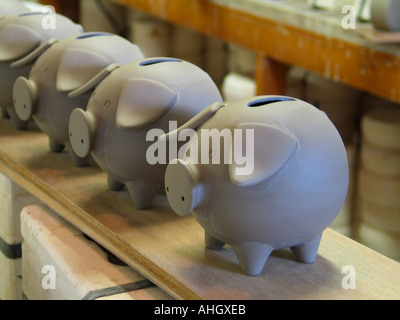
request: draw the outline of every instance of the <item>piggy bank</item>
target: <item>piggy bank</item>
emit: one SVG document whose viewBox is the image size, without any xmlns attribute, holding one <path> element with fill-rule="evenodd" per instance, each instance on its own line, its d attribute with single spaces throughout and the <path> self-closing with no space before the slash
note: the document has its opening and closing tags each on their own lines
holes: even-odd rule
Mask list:
<svg viewBox="0 0 400 320">
<path fill-rule="evenodd" d="M 0 0 L 0 16 L 15 15 L 15 14 L 26 13 L 31 11 L 23 2 L 16 0 Z"/>
<path fill-rule="evenodd" d="M 49 48 L 36 60 L 28 78 L 20 76 L 15 82 L 13 91 L 15 112 L 21 121 L 27 121 L 32 117 L 40 129 L 48 135 L 50 150 L 54 152 L 60 152 L 65 146 L 73 162 L 77 166 L 87 165 L 88 157 L 82 159 L 74 153 L 70 146 L 68 126 L 71 112 L 76 108 L 85 109 L 94 87 L 101 81 L 114 69 L 129 62 L 136 60 L 143 59 L 143 55 L 138 47 L 122 37 L 108 33 L 84 33 L 77 36 L 71 36 L 55 43 Z"/>
<path fill-rule="evenodd" d="M 309 104 L 293 98 L 280 96 L 260 96 L 250 99 L 239 100 L 228 104 L 216 103 L 211 105 L 172 134 L 179 137 L 182 130 L 197 129 L 188 143 L 181 157 L 171 161 L 166 169 L 165 186 L 168 200 L 173 210 L 182 217 L 191 213 L 205 231 L 206 248 L 217 249 L 226 244 L 231 245 L 244 272 L 249 275 L 259 275 L 271 252 L 276 249 L 291 248 L 297 260 L 310 264 L 315 260 L 323 230 L 328 227 L 338 214 L 346 197 L 348 182 L 348 169 L 346 152 L 340 135 L 326 114 Z"/>
<path fill-rule="evenodd" d="M 81 27 L 62 15 L 56 14 L 53 16 L 55 28 L 50 28 L 45 24 L 41 24 L 48 18 L 47 13 L 41 12 L 29 12 L 17 15 L 1 17 L 0 22 L 0 106 L 4 109 L 2 113 L 4 114 L 8 113 L 15 127 L 19 129 L 25 129 L 28 124 L 28 121 L 21 121 L 16 115 L 13 106 L 13 86 L 16 79 L 20 76 L 28 76 L 35 60 L 39 56 L 48 48 L 55 39 L 62 39 L 69 36 L 81 34 L 82 30 Z"/>
<path fill-rule="evenodd" d="M 86 111 L 77 108 L 71 114 L 69 126 L 72 147 L 77 155 L 84 157 L 89 153 L 107 175 L 109 189 L 120 190 L 126 186 L 135 206 L 142 210 L 151 207 L 153 199 L 163 186 L 165 170 L 169 160 L 169 155 L 175 147 L 161 143 L 157 147 L 157 137 L 184 123 L 205 108 L 213 101 L 222 101 L 219 90 L 207 73 L 191 63 L 177 59 L 158 57 L 136 61 L 117 68 L 96 87 L 90 99 Z"/>
</svg>

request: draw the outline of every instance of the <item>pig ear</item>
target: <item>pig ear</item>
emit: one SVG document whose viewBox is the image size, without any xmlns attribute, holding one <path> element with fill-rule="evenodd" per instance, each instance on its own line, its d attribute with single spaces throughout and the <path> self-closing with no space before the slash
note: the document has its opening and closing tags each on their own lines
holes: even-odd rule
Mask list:
<svg viewBox="0 0 400 320">
<path fill-rule="evenodd" d="M 284 168 L 285 166 L 296 151 L 298 143 L 296 138 L 291 134 L 279 128 L 267 124 L 249 123 L 245 123 L 237 126 L 235 132 L 238 128 L 243 136 L 234 135 L 233 148 L 233 160 L 229 167 L 229 172 L 232 183 L 239 186 L 251 186 L 266 180 Z M 243 158 L 243 164 L 238 163 L 241 155 Z"/>
<path fill-rule="evenodd" d="M 212 117 L 213 117 L 216 112 L 220 109 L 226 106 L 221 102 L 215 102 L 204 109 L 199 113 L 187 122 L 180 127 L 173 131 L 163 135 L 158 138 L 162 141 L 167 141 L 175 139 L 178 137 L 179 133 L 185 129 L 190 129 L 195 130 Z"/>
<path fill-rule="evenodd" d="M 160 118 L 171 109 L 177 99 L 177 95 L 172 89 L 161 83 L 156 81 L 145 79 L 132 79 L 124 84 L 118 103 L 116 118 L 117 125 L 121 128 L 138 128 L 154 121 Z"/>
<path fill-rule="evenodd" d="M 109 62 L 99 54 L 94 52 L 82 49 L 68 49 L 63 55 L 58 69 L 56 83 L 57 90 L 63 92 L 71 92 L 78 89 L 86 84 L 102 70 L 108 66 Z"/>
<path fill-rule="evenodd" d="M 20 58 L 27 54 L 39 46 L 40 42 L 40 38 L 38 34 L 34 31 L 24 26 L 10 23 L 0 30 L 0 61 L 12 61 Z"/>
<path fill-rule="evenodd" d="M 34 50 L 22 58 L 10 64 L 12 68 L 16 68 L 21 67 L 34 61 L 41 55 L 49 48 L 58 41 L 57 39 L 53 38 L 49 40 L 42 44 Z"/>
<path fill-rule="evenodd" d="M 102 81 L 114 70 L 120 67 L 121 66 L 115 63 L 113 63 L 98 72 L 96 75 L 83 85 L 77 89 L 73 91 L 68 94 L 68 97 L 71 98 L 77 97 L 82 95 L 94 88 Z"/>
</svg>

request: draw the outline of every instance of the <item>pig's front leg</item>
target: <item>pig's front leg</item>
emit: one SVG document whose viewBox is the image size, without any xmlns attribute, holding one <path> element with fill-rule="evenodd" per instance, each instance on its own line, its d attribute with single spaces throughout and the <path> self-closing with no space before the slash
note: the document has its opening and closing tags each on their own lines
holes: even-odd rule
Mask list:
<svg viewBox="0 0 400 320">
<path fill-rule="evenodd" d="M 49 137 L 49 148 L 52 152 L 57 153 L 59 153 L 63 151 L 65 147 L 65 145 L 60 143 L 56 142 L 53 138 Z"/>
<path fill-rule="evenodd" d="M 149 209 L 152 205 L 153 200 L 156 195 L 160 189 L 161 185 L 157 183 L 148 182 L 144 181 L 131 181 L 126 183 L 126 186 L 133 201 L 137 209 L 142 210 Z"/>
<path fill-rule="evenodd" d="M 208 249 L 214 250 L 218 250 L 222 248 L 225 244 L 225 243 L 213 237 L 207 232 L 205 230 L 205 247 Z"/>
<path fill-rule="evenodd" d="M 116 180 L 109 175 L 107 175 L 107 178 L 108 188 L 113 191 L 121 191 L 123 189 L 125 185 L 122 183 Z"/>
<path fill-rule="evenodd" d="M 7 110 L 6 110 L 14 126 L 17 130 L 24 130 L 28 127 L 29 123 L 29 119 L 28 121 L 21 120 L 18 116 L 14 108 L 15 107 L 8 107 Z"/>
<path fill-rule="evenodd" d="M 308 241 L 296 246 L 291 247 L 291 249 L 295 256 L 298 261 L 305 263 L 312 263 L 315 261 L 320 242 L 322 236 L 322 232 L 320 234 Z"/>
</svg>

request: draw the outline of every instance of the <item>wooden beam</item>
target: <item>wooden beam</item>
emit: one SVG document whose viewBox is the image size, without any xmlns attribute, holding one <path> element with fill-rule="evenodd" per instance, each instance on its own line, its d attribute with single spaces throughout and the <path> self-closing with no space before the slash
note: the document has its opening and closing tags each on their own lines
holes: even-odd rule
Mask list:
<svg viewBox="0 0 400 320">
<path fill-rule="evenodd" d="M 217 4 L 212 1 L 198 0 L 160 0 L 156 1 L 144 0 L 108 0 L 131 8 L 137 9 L 169 22 L 187 27 L 207 35 L 211 35 L 227 41 L 232 42 L 252 50 L 263 53 L 267 57 L 284 64 L 298 66 L 325 76 L 336 81 L 396 102 L 400 102 L 400 68 L 399 57 L 360 44 L 342 40 L 337 38 L 333 35 L 324 35 L 294 26 L 284 21 L 276 21 Z M 360 38 L 359 34 L 353 34 L 354 38 Z"/>
</svg>

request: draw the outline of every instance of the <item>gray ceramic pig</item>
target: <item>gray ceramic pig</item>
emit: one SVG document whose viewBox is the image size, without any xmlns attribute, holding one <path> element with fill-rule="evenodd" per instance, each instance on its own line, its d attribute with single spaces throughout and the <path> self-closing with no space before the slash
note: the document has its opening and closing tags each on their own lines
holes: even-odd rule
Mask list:
<svg viewBox="0 0 400 320">
<path fill-rule="evenodd" d="M 3 19 L 4 16 L 13 15 L 30 12 L 31 10 L 20 1 L 18 0 L 0 0 L 0 19 Z M 1 114 L 4 118 L 8 118 L 9 116 L 7 112 L 6 108 L 1 107 Z"/>
<path fill-rule="evenodd" d="M 76 109 L 72 112 L 70 120 L 70 138 L 73 149 L 80 157 L 84 157 L 90 152 L 97 164 L 107 173 L 109 188 L 113 190 L 120 190 L 125 184 L 137 209 L 148 209 L 152 204 L 153 198 L 163 185 L 165 170 L 169 160 L 166 153 L 163 161 L 155 162 L 148 156 L 148 152 L 157 136 L 169 131 L 171 121 L 176 121 L 177 126 L 184 123 L 207 106 L 212 102 L 222 100 L 218 89 L 208 74 L 196 66 L 183 60 L 168 58 L 150 58 L 131 63 L 116 69 L 97 86 L 88 104 L 86 112 L 81 109 Z M 148 133 L 153 131 L 157 133 L 149 138 Z"/>
<path fill-rule="evenodd" d="M 339 133 L 325 114 L 311 105 L 300 100 L 281 96 L 260 96 L 225 104 L 217 103 L 210 106 L 173 134 L 179 134 L 184 129 L 197 129 L 196 134 L 189 142 L 183 156 L 170 162 L 166 170 L 165 185 L 169 202 L 176 213 L 183 216 L 192 213 L 205 231 L 206 248 L 217 249 L 226 244 L 231 245 L 244 272 L 249 275 L 259 275 L 272 250 L 290 247 L 298 260 L 309 264 L 315 260 L 322 234 L 339 213 L 346 197 L 348 182 L 348 169 L 346 152 Z M 217 144 L 221 136 L 225 136 L 224 143 Z"/>
<path fill-rule="evenodd" d="M 54 152 L 60 152 L 65 146 L 75 166 L 86 166 L 88 158 L 81 158 L 74 153 L 70 146 L 68 126 L 71 112 L 76 108 L 85 109 L 94 87 L 106 77 L 113 69 L 132 61 L 143 59 L 143 55 L 138 47 L 122 37 L 108 33 L 84 33 L 77 36 L 72 36 L 55 43 L 37 59 L 30 73 L 29 78 L 20 77 L 15 81 L 14 90 L 14 104 L 16 113 L 22 121 L 28 121 L 32 116 L 40 129 L 49 136 L 50 149 Z"/>
<path fill-rule="evenodd" d="M 35 60 L 41 54 L 53 43 L 54 39 L 62 39 L 73 35 L 77 35 L 82 32 L 82 28 L 67 18 L 58 14 L 54 14 L 55 29 L 43 27 L 42 23 L 47 16 L 47 13 L 39 12 L 30 12 L 17 15 L 0 18 L 0 104 L 2 108 L 6 109 L 15 127 L 19 129 L 25 129 L 29 121 L 21 121 L 16 115 L 13 106 L 13 86 L 16 79 L 20 76 L 28 76 Z M 6 113 L 4 109 L 3 114 Z"/>
<path fill-rule="evenodd" d="M 0 16 L 5 16 L 18 14 L 22 13 L 26 13 L 31 11 L 24 3 L 18 0 L 0 0 Z"/>
</svg>

